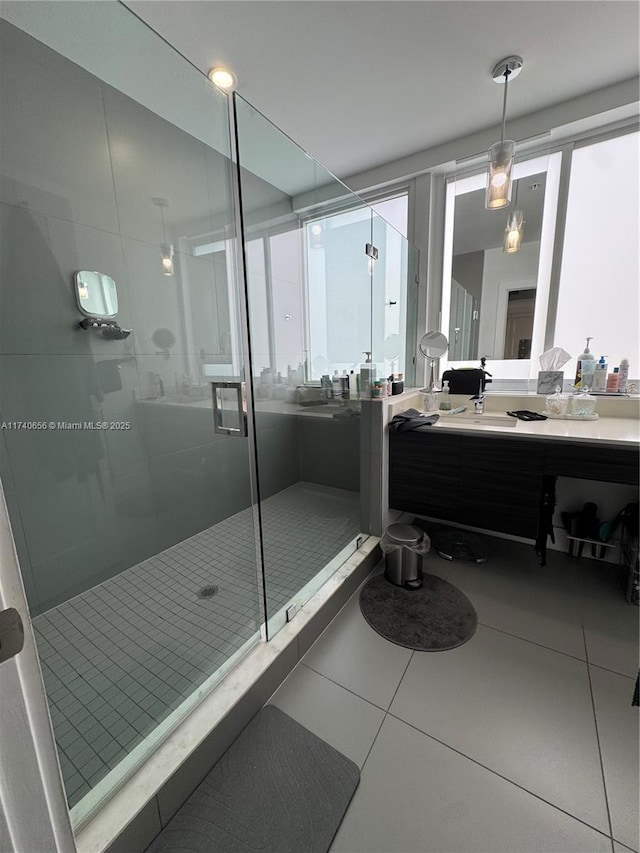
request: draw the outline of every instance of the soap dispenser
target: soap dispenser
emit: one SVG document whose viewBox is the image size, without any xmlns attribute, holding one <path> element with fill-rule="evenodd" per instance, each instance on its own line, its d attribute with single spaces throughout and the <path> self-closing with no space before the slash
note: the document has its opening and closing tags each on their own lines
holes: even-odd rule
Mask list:
<svg viewBox="0 0 640 853">
<path fill-rule="evenodd" d="M 367 358 L 365 362 L 360 365 L 360 390 L 362 398 L 370 398 L 372 395 L 373 383 L 376 373 L 376 367 L 371 360 L 371 351 L 363 351 Z"/>
<path fill-rule="evenodd" d="M 452 407 L 450 397 L 449 381 L 444 379 L 442 390 L 440 396 L 440 402 L 439 409 L 445 411 L 449 411 Z"/>
<path fill-rule="evenodd" d="M 586 344 L 585 349 L 578 359 L 574 386 L 577 387 L 581 387 L 584 385 L 583 376 L 583 371 L 591 376 L 593 374 L 595 367 L 595 358 L 589 349 L 589 344 L 593 337 L 586 337 Z"/>
</svg>

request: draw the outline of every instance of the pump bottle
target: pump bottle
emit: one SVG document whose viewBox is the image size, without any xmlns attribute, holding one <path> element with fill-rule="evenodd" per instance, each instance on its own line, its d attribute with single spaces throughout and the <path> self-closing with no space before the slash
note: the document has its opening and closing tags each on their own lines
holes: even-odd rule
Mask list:
<svg viewBox="0 0 640 853">
<path fill-rule="evenodd" d="M 363 399 L 371 398 L 372 394 L 373 382 L 375 378 L 376 368 L 371 359 L 371 351 L 363 351 L 367 358 L 365 362 L 360 365 L 360 392 Z"/>
<path fill-rule="evenodd" d="M 440 400 L 439 409 L 444 411 L 448 411 L 452 409 L 450 397 L 449 381 L 444 379 L 442 389 L 440 395 Z"/>
<path fill-rule="evenodd" d="M 582 375 L 584 362 L 588 362 L 587 367 L 584 372 L 588 374 L 588 378 L 591 378 L 595 368 L 595 358 L 589 349 L 589 344 L 593 337 L 587 337 L 585 349 L 578 359 L 574 387 L 582 387 L 584 383 Z"/>
</svg>

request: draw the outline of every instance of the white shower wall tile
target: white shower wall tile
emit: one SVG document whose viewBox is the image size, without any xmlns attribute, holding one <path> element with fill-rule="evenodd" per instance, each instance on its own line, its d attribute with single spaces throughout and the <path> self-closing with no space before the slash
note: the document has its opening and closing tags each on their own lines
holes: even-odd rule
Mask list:
<svg viewBox="0 0 640 853">
<path fill-rule="evenodd" d="M 250 507 L 140 563 L 33 619 L 69 803 L 73 806 L 200 685 L 253 636 L 258 628 L 258 607 L 252 511 Z M 359 532 L 358 494 L 300 482 L 262 502 L 268 607 L 271 614 L 282 607 Z M 198 592 L 209 585 L 219 587 L 212 598 L 199 598 Z"/>
</svg>

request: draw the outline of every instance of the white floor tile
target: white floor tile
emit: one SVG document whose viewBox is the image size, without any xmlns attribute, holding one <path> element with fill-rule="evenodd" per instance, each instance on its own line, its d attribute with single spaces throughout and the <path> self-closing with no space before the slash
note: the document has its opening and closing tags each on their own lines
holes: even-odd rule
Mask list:
<svg viewBox="0 0 640 853">
<path fill-rule="evenodd" d="M 307 653 L 304 659 L 306 665 L 363 698 L 386 710 L 389 706 L 412 654 L 410 650 L 390 643 L 375 632 L 365 621 L 360 611 L 358 593 L 356 593 Z"/>
<path fill-rule="evenodd" d="M 390 710 L 395 715 L 602 831 L 609 831 L 586 663 L 480 625 L 473 639 L 457 649 L 439 653 L 415 653 Z"/>
<path fill-rule="evenodd" d="M 613 845 L 614 853 L 627 853 L 632 849 L 625 846 L 614 840 Z"/>
<path fill-rule="evenodd" d="M 274 704 L 301 724 L 362 767 L 384 717 L 383 711 L 304 666 L 300 663 L 270 700 L 270 704 Z"/>
<path fill-rule="evenodd" d="M 582 609 L 588 657 L 589 661 L 598 666 L 635 678 L 639 667 L 639 644 L 640 608 L 626 603 L 618 566 L 589 560 L 579 567 L 578 588 Z"/>
<path fill-rule="evenodd" d="M 609 839 L 519 788 L 391 717 L 387 717 L 365 766 L 360 783 L 331 848 L 332 853 L 505 853 L 612 853 Z"/>
<path fill-rule="evenodd" d="M 639 709 L 631 705 L 635 680 L 591 666 L 591 677 L 607 792 L 614 838 L 635 850 L 640 849 L 639 828 L 639 802 L 640 798 L 639 781 Z"/>
<path fill-rule="evenodd" d="M 489 540 L 493 551 L 488 563 L 478 565 L 469 563 L 455 562 L 448 580 L 465 592 L 476 608 L 480 623 L 582 659 L 586 657 L 581 620 L 580 603 L 576 591 L 574 562 L 565 555 L 550 551 L 548 566 L 541 567 L 532 547 L 494 538 Z"/>
</svg>

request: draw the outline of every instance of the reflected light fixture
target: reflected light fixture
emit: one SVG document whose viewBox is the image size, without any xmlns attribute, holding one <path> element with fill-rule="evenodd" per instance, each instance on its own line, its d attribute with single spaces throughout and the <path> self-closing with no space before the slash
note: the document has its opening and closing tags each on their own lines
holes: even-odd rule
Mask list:
<svg viewBox="0 0 640 853">
<path fill-rule="evenodd" d="M 520 250 L 523 236 L 523 230 L 525 221 L 523 211 L 518 209 L 517 203 L 519 183 L 516 181 L 516 189 L 514 203 L 514 209 L 508 213 L 504 236 L 503 249 L 503 253 L 515 253 Z"/>
<path fill-rule="evenodd" d="M 486 189 L 485 204 L 486 209 L 500 209 L 509 205 L 511 197 L 512 178 L 511 176 L 516 143 L 512 140 L 505 140 L 505 131 L 508 83 L 519 75 L 523 65 L 522 56 L 509 56 L 502 60 L 493 68 L 492 77 L 495 83 L 503 84 L 504 88 L 501 139 L 490 147 L 488 152 L 489 160 Z"/>
<path fill-rule="evenodd" d="M 234 91 L 237 84 L 237 79 L 234 73 L 225 67 L 217 66 L 210 69 L 208 74 L 209 79 L 219 88 L 227 92 Z"/>
<path fill-rule="evenodd" d="M 523 234 L 524 219 L 522 210 L 517 210 L 509 212 L 505 229 L 503 252 L 507 253 L 514 253 L 520 251 Z"/>
<path fill-rule="evenodd" d="M 163 243 L 160 245 L 162 274 L 166 276 L 174 276 L 174 248 L 172 244 L 167 242 L 165 221 L 163 211 L 169 205 L 166 199 L 157 197 L 152 199 L 153 204 L 159 208 L 161 221 Z"/>
</svg>

